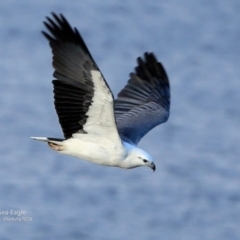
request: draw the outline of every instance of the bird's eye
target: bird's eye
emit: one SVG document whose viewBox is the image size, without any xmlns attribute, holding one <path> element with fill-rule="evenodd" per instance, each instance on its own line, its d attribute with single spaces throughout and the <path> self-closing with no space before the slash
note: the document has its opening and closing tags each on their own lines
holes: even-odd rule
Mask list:
<svg viewBox="0 0 240 240">
<path fill-rule="evenodd" d="M 149 162 L 147 160 L 143 159 L 143 161 L 144 163 Z"/>
</svg>

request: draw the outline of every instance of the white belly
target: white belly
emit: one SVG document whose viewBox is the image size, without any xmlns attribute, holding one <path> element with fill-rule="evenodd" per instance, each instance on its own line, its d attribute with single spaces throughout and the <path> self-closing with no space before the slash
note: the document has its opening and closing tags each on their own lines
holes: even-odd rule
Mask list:
<svg viewBox="0 0 240 240">
<path fill-rule="evenodd" d="M 99 164 L 103 165 L 114 166 L 119 166 L 119 165 L 125 158 L 127 153 L 123 145 L 116 145 L 112 142 L 110 141 L 106 138 L 102 138 L 96 137 L 92 138 L 91 136 L 83 134 L 81 138 L 82 139 L 76 138 L 71 138 L 64 141 L 64 149 L 61 153 L 69 155 L 89 161 Z"/>
</svg>

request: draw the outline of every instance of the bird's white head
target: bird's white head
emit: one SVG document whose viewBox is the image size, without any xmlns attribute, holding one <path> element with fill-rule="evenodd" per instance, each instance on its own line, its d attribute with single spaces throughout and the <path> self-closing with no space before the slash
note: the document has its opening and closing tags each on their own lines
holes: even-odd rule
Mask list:
<svg viewBox="0 0 240 240">
<path fill-rule="evenodd" d="M 150 167 L 154 172 L 156 168 L 156 167 L 151 156 L 148 153 L 141 149 L 136 147 L 129 144 L 124 144 L 126 148 L 128 151 L 128 155 L 124 161 L 126 165 L 126 168 L 133 168 L 141 166 L 145 166 Z"/>
</svg>

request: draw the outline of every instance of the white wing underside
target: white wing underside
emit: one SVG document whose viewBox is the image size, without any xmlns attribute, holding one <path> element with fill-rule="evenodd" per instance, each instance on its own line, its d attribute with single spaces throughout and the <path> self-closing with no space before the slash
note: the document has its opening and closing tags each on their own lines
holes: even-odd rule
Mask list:
<svg viewBox="0 0 240 240">
<path fill-rule="evenodd" d="M 120 137 L 116 126 L 113 106 L 114 102 L 112 94 L 105 82 L 100 72 L 96 70 L 92 70 L 91 73 L 94 86 L 94 95 L 92 99 L 92 103 L 89 108 L 86 114 L 88 118 L 82 129 L 91 136 L 96 136 L 100 137 L 107 138 L 115 143 L 115 145 L 122 145 Z M 82 133 L 77 133 L 73 134 L 73 138 L 81 138 Z"/>
</svg>

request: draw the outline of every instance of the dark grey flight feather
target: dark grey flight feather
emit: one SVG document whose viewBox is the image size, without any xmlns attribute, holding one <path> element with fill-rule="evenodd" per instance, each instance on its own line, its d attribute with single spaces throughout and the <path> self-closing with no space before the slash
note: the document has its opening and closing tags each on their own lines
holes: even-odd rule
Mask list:
<svg viewBox="0 0 240 240">
<path fill-rule="evenodd" d="M 131 73 L 128 83 L 120 92 L 115 102 L 115 113 L 119 134 L 124 141 L 137 145 L 141 138 L 154 127 L 167 121 L 169 116 L 170 102 L 170 84 L 166 72 L 161 63 L 159 63 L 153 53 L 145 53 L 145 60 L 139 57 L 137 60 L 138 65 L 135 69 L 135 73 Z"/>
<path fill-rule="evenodd" d="M 53 80 L 54 90 L 55 108 L 58 115 L 59 121 L 66 139 L 71 138 L 73 134 L 77 132 L 84 133 L 83 127 L 87 120 L 86 112 L 88 111 L 89 107 L 92 103 L 92 99 L 94 94 L 94 88 L 91 74 L 91 70 L 96 70 L 100 71 L 93 59 L 87 47 L 77 29 L 71 27 L 63 15 L 52 13 L 52 18 L 46 17 L 44 24 L 49 32 L 42 32 L 49 42 L 52 49 L 53 57 L 53 66 L 55 70 L 53 76 L 58 80 Z"/>
</svg>

